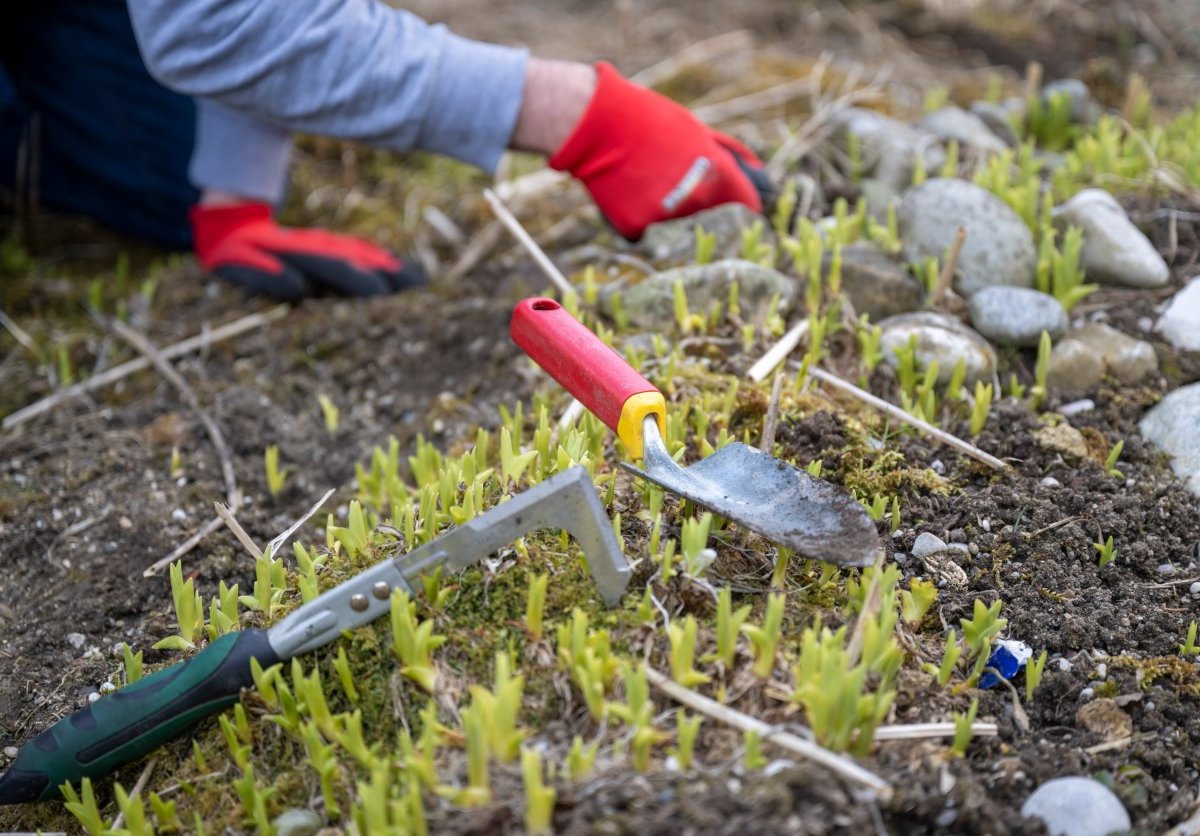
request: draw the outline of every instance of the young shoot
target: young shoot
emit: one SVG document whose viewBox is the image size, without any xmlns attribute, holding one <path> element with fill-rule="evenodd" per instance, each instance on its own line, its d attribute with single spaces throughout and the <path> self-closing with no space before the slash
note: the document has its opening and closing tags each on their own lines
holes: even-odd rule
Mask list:
<svg viewBox="0 0 1200 836">
<path fill-rule="evenodd" d="M 591 773 L 598 753 L 599 745 L 596 743 L 585 745 L 581 737 L 577 735 L 573 739 L 567 757 L 567 773 L 571 781 L 578 782 L 585 780 Z"/>
<path fill-rule="evenodd" d="M 1099 568 L 1102 569 L 1109 564 L 1115 561 L 1117 553 L 1114 544 L 1113 537 L 1110 535 L 1102 542 L 1093 543 L 1093 547 L 1099 554 Z"/>
<path fill-rule="evenodd" d="M 1048 652 L 1044 649 L 1036 659 L 1031 659 L 1027 662 L 1025 670 L 1025 686 L 1026 704 L 1030 703 L 1033 699 L 1033 695 L 1040 683 L 1048 657 Z"/>
<path fill-rule="evenodd" d="M 683 520 L 681 532 L 681 547 L 684 564 L 684 570 L 687 575 L 699 579 L 717 557 L 715 550 L 708 548 L 707 543 L 713 516 L 710 512 L 705 512 L 700 516 Z"/>
<path fill-rule="evenodd" d="M 726 672 L 734 668 L 738 635 L 751 610 L 750 605 L 745 605 L 734 611 L 732 607 L 732 591 L 727 585 L 718 591 L 717 614 L 717 648 L 715 653 L 705 657 L 706 662 L 719 661 Z"/>
<path fill-rule="evenodd" d="M 533 641 L 539 641 L 543 638 L 544 622 L 544 608 L 549 574 L 542 573 L 529 575 L 525 625 L 526 632 Z"/>
<path fill-rule="evenodd" d="M 918 626 L 931 606 L 937 600 L 937 588 L 933 581 L 914 579 L 910 583 L 910 589 L 899 591 L 901 606 L 901 616 L 905 623 L 914 628 Z"/>
<path fill-rule="evenodd" d="M 993 394 L 993 388 L 991 383 L 985 384 L 980 381 L 976 381 L 973 401 L 969 423 L 969 434 L 973 437 L 978 436 L 985 426 L 990 410 Z"/>
<path fill-rule="evenodd" d="M 163 639 L 153 645 L 153 649 L 184 650 L 195 650 L 195 643 L 204 627 L 204 606 L 200 595 L 195 589 L 194 580 L 190 577 L 184 582 L 180 561 L 172 563 L 169 570 L 172 596 L 179 632 L 175 635 Z"/>
<path fill-rule="evenodd" d="M 416 616 L 416 605 L 405 591 L 396 588 L 391 597 L 392 650 L 402 664 L 400 673 L 430 693 L 434 693 L 437 679 L 437 671 L 432 660 L 432 653 L 446 641 L 446 636 L 433 635 L 434 623 L 431 619 L 418 622 Z"/>
<path fill-rule="evenodd" d="M 676 619 L 669 624 L 669 638 L 671 647 L 670 662 L 672 678 L 685 687 L 690 688 L 710 681 L 710 677 L 695 670 L 693 665 L 697 636 L 697 624 L 694 617 L 689 614 L 681 627 Z"/>
<path fill-rule="evenodd" d="M 1181 656 L 1195 656 L 1200 654 L 1200 646 L 1196 645 L 1197 633 L 1197 621 L 1190 621 L 1184 644 L 1179 645 L 1179 651 Z"/>
<path fill-rule="evenodd" d="M 1124 447 L 1124 440 L 1119 440 L 1110 450 L 1105 463 L 1105 473 L 1109 476 L 1116 479 L 1124 479 L 1124 473 L 1116 467 Z"/>
<path fill-rule="evenodd" d="M 265 472 L 268 490 L 272 497 L 278 497 L 284 486 L 291 468 L 280 468 L 279 449 L 277 445 L 269 445 L 266 449 L 264 455 Z"/>
<path fill-rule="evenodd" d="M 752 669 L 755 675 L 763 679 L 769 678 L 774 670 L 775 661 L 782 636 L 782 632 L 785 598 L 783 594 L 769 594 L 763 626 L 746 624 L 741 627 L 742 632 L 749 638 L 755 649 L 755 661 Z"/>
<path fill-rule="evenodd" d="M 709 232 L 697 223 L 694 227 L 695 245 L 694 261 L 698 265 L 710 264 L 713 259 L 716 245 L 716 234 Z"/>
<path fill-rule="evenodd" d="M 966 749 L 973 736 L 973 727 L 978 709 L 978 698 L 973 698 L 967 712 L 956 714 L 954 718 L 955 731 L 951 750 L 953 754 L 959 757 L 965 756 Z"/>
<path fill-rule="evenodd" d="M 680 708 L 676 712 L 676 745 L 670 750 L 670 754 L 675 760 L 680 770 L 685 771 L 691 768 L 694 758 L 694 746 L 702 720 L 702 714 L 690 718 L 684 709 Z"/>
<path fill-rule="evenodd" d="M 553 816 L 556 798 L 556 791 L 544 782 L 541 756 L 537 750 L 528 748 L 521 748 L 521 760 L 525 799 L 524 823 L 526 832 L 532 836 L 551 833 L 553 829 Z"/>
<path fill-rule="evenodd" d="M 1035 383 L 1030 392 L 1031 396 L 1030 407 L 1036 411 L 1043 403 L 1047 394 L 1047 376 L 1052 347 L 1052 341 L 1048 332 L 1043 331 L 1040 338 L 1035 369 Z"/>
<path fill-rule="evenodd" d="M 338 430 L 340 418 L 340 413 L 338 408 L 330 398 L 324 394 L 318 394 L 318 401 L 323 417 L 326 430 L 329 435 L 334 435 Z"/>
</svg>

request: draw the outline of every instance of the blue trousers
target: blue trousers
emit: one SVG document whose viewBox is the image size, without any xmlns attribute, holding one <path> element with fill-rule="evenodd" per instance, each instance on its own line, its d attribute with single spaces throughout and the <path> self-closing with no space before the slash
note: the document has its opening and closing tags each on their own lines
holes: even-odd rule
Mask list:
<svg viewBox="0 0 1200 836">
<path fill-rule="evenodd" d="M 196 108 L 192 100 L 163 88 L 147 73 L 135 41 L 124 0 L 18 0 L 0 7 L 0 189 L 35 194 L 38 205 L 91 217 L 120 232 L 145 238 L 173 247 L 191 247 L 187 211 L 199 194 L 188 178 L 188 165 L 195 141 Z"/>
</svg>

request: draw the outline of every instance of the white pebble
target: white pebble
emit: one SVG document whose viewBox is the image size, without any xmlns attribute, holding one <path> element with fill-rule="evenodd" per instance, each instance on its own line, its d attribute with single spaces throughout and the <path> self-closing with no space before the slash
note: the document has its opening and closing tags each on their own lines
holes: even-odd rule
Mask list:
<svg viewBox="0 0 1200 836">
<path fill-rule="evenodd" d="M 1082 399 L 1061 406 L 1058 410 L 1059 414 L 1067 417 L 1089 411 L 1095 408 L 1095 402 L 1090 399 Z"/>
<path fill-rule="evenodd" d="M 936 459 L 930 463 L 930 469 L 939 475 L 944 475 L 946 469 L 944 463 L 940 459 Z"/>
<path fill-rule="evenodd" d="M 113 692 L 117 690 L 116 686 L 111 681 L 105 681 L 99 685 L 99 693 L 103 695 Z"/>
<path fill-rule="evenodd" d="M 1168 563 L 1158 565 L 1157 570 L 1158 573 L 1164 575 L 1173 575 L 1177 569 L 1172 564 Z"/>
<path fill-rule="evenodd" d="M 1061 483 L 1055 478 L 1051 476 L 1046 476 L 1040 480 L 1040 485 L 1047 487 L 1061 487 Z"/>
<path fill-rule="evenodd" d="M 82 648 L 86 641 L 86 637 L 82 633 L 73 632 L 67 634 L 66 639 L 69 645 L 77 649 Z"/>
<path fill-rule="evenodd" d="M 1094 689 L 1091 687 L 1086 687 L 1080 692 L 1079 699 L 1082 700 L 1090 700 L 1094 695 Z"/>
<path fill-rule="evenodd" d="M 88 694 L 87 699 L 89 703 L 94 703 L 100 699 L 101 697 L 100 693 L 96 692 L 92 692 Z"/>
<path fill-rule="evenodd" d="M 1152 701 L 1146 701 L 1143 705 L 1144 711 L 1152 711 L 1156 708 L 1156 704 Z"/>
<path fill-rule="evenodd" d="M 4 749 L 4 755 L 10 758 L 16 758 L 19 753 L 18 747 L 14 746 L 9 746 Z"/>
<path fill-rule="evenodd" d="M 185 522 L 188 518 L 188 514 L 184 509 L 178 508 L 171 511 L 171 519 L 177 522 Z"/>
<path fill-rule="evenodd" d="M 1107 675 L 1107 667 L 1106 663 L 1099 663 L 1096 667 L 1096 675 L 1098 679 L 1102 680 L 1106 679 Z"/>
<path fill-rule="evenodd" d="M 1071 662 L 1065 658 L 1059 658 L 1057 662 L 1058 667 L 1061 672 L 1065 672 L 1071 670 L 1072 666 Z"/>
<path fill-rule="evenodd" d="M 991 526 L 990 519 L 985 518 L 980 521 L 980 525 L 986 533 L 991 531 Z"/>
</svg>

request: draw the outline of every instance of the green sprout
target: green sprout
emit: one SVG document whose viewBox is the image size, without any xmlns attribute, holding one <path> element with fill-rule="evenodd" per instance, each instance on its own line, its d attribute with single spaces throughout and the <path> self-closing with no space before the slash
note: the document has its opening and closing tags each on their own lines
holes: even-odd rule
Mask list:
<svg viewBox="0 0 1200 836">
<path fill-rule="evenodd" d="M 282 559 L 276 560 L 268 552 L 255 560 L 255 579 L 252 595 L 244 595 L 237 597 L 241 604 L 253 611 L 261 612 L 269 620 L 273 617 L 275 612 L 282 604 L 282 598 L 287 589 L 286 578 L 286 568 Z"/>
<path fill-rule="evenodd" d="M 277 497 L 284 487 L 290 468 L 279 468 L 279 449 L 277 445 L 269 445 L 266 449 L 264 455 L 264 462 L 268 491 L 272 497 Z"/>
<path fill-rule="evenodd" d="M 969 422 L 969 434 L 973 437 L 978 436 L 984 427 L 988 417 L 993 396 L 993 388 L 991 383 L 985 384 L 980 381 L 976 381 L 973 402 Z"/>
<path fill-rule="evenodd" d="M 699 223 L 694 226 L 695 246 L 694 260 L 697 265 L 710 264 L 714 257 L 716 242 L 716 234 L 706 231 Z"/>
<path fill-rule="evenodd" d="M 1030 392 L 1031 397 L 1030 408 L 1036 410 L 1043 404 L 1047 394 L 1047 379 L 1052 347 L 1052 341 L 1048 332 L 1042 331 L 1040 339 L 1035 367 L 1035 383 Z"/>
<path fill-rule="evenodd" d="M 220 636 L 240 629 L 238 609 L 239 597 L 237 583 L 228 588 L 224 582 L 220 580 L 218 596 L 210 600 L 209 620 L 207 631 L 210 640 L 214 640 Z"/>
<path fill-rule="evenodd" d="M 181 563 L 177 561 L 170 565 L 170 578 L 173 604 L 179 629 L 178 634 L 163 639 L 153 645 L 153 649 L 184 650 L 195 650 L 195 643 L 204 627 L 204 609 L 201 597 L 194 587 L 194 579 L 183 580 Z"/>
<path fill-rule="evenodd" d="M 685 771 L 691 768 L 694 758 L 694 751 L 695 743 L 702 720 L 701 714 L 690 718 L 684 709 L 676 709 L 676 746 L 669 751 L 681 770 Z"/>
<path fill-rule="evenodd" d="M 697 623 L 694 617 L 690 615 L 685 619 L 682 627 L 674 620 L 669 626 L 669 637 L 671 649 L 670 662 L 672 678 L 685 687 L 690 688 L 710 681 L 710 677 L 695 670 L 693 665 L 697 636 Z"/>
<path fill-rule="evenodd" d="M 589 630 L 588 615 L 576 607 L 569 623 L 559 623 L 556 633 L 558 660 L 571 674 L 573 680 L 583 696 L 592 718 L 598 721 L 603 719 L 607 712 L 606 693 L 612 684 L 618 669 L 618 663 L 611 651 L 608 632 L 604 630 Z"/>
<path fill-rule="evenodd" d="M 143 651 L 139 651 L 135 654 L 127 643 L 122 643 L 122 659 L 123 679 L 124 685 L 129 685 L 141 679 L 143 671 Z"/>
<path fill-rule="evenodd" d="M 93 787 L 90 779 L 85 777 L 82 780 L 79 794 L 70 782 L 65 782 L 59 787 L 65 802 L 64 806 L 72 814 L 83 829 L 90 836 L 101 836 L 109 831 L 109 825 L 100 812 L 95 796 Z"/>
<path fill-rule="evenodd" d="M 701 516 L 685 519 L 682 524 L 680 540 L 685 572 L 689 577 L 700 578 L 717 556 L 715 550 L 708 548 L 707 543 L 713 516 L 710 512 L 704 512 Z"/>
<path fill-rule="evenodd" d="M 169 476 L 173 479 L 177 479 L 184 475 L 182 463 L 182 457 L 178 447 L 173 445 L 169 463 Z"/>
<path fill-rule="evenodd" d="M 920 623 L 931 606 L 937 600 L 937 587 L 932 581 L 913 579 L 910 583 L 910 590 L 901 590 L 899 594 L 901 603 L 901 616 L 905 623 L 914 628 Z"/>
<path fill-rule="evenodd" d="M 486 719 L 489 733 L 489 749 L 500 763 L 509 763 L 517 759 L 525 734 L 518 725 L 520 711 L 523 703 L 524 676 L 512 676 L 511 664 L 508 653 L 498 652 L 495 658 L 495 669 L 494 692 L 474 685 L 471 689 L 472 699 L 479 703 Z"/>
<path fill-rule="evenodd" d="M 1102 569 L 1107 565 L 1113 562 L 1116 558 L 1117 553 L 1114 544 L 1113 538 L 1110 534 L 1104 542 L 1099 542 L 1093 543 L 1093 547 L 1099 552 L 1099 568 Z"/>
<path fill-rule="evenodd" d="M 934 674 L 939 685 L 944 687 L 948 682 L 962 653 L 962 649 L 955 630 L 951 628 L 946 638 L 942 662 L 938 667 L 927 662 L 923 667 L 926 672 Z"/>
<path fill-rule="evenodd" d="M 124 831 L 134 836 L 151 836 L 155 831 L 148 821 L 144 804 L 139 793 L 128 794 L 120 783 L 115 783 L 114 788 L 117 804 L 124 819 Z"/>
<path fill-rule="evenodd" d="M 1111 449 L 1106 459 L 1105 466 L 1105 474 L 1116 479 L 1124 479 L 1124 473 L 1116 467 L 1124 447 L 1124 440 L 1119 440 Z"/>
<path fill-rule="evenodd" d="M 318 401 L 323 417 L 326 430 L 328 434 L 332 435 L 336 433 L 338 429 L 340 418 L 340 413 L 338 408 L 328 396 L 324 394 L 318 394 Z"/>
<path fill-rule="evenodd" d="M 767 761 L 762 752 L 762 740 L 761 735 L 756 729 L 748 729 L 744 732 L 743 741 L 744 752 L 743 757 L 743 766 L 748 771 L 758 770 L 766 765 Z"/>
<path fill-rule="evenodd" d="M 1200 646 L 1196 645 L 1197 631 L 1197 621 L 1191 621 L 1189 625 L 1184 644 L 1179 646 L 1180 655 L 1185 656 L 1194 656 L 1200 654 Z"/>
<path fill-rule="evenodd" d="M 578 782 L 586 779 L 591 772 L 597 756 L 599 745 L 595 743 L 585 746 L 581 737 L 577 735 L 573 739 L 567 757 L 567 769 L 568 777 L 573 781 Z"/>
<path fill-rule="evenodd" d="M 750 640 L 755 649 L 755 661 L 752 669 L 755 675 L 763 679 L 769 678 L 774 670 L 775 661 L 781 639 L 785 600 L 783 594 L 772 594 L 768 598 L 764 623 L 761 627 L 753 624 L 744 624 L 740 629 Z"/>
<path fill-rule="evenodd" d="M 1040 683 L 1048 657 L 1048 652 L 1044 649 L 1036 659 L 1031 659 L 1027 662 L 1025 672 L 1025 684 L 1026 704 L 1032 701 L 1033 695 Z"/>
<path fill-rule="evenodd" d="M 530 574 L 528 581 L 528 589 L 525 622 L 525 628 L 528 635 L 535 641 L 539 641 L 543 638 L 544 622 L 544 608 L 549 574 Z"/>
<path fill-rule="evenodd" d="M 718 592 L 717 613 L 717 648 L 715 653 L 705 657 L 705 661 L 719 661 L 727 672 L 733 669 L 736 652 L 737 640 L 741 628 L 751 610 L 750 605 L 745 605 L 734 611 L 732 607 L 732 591 L 727 585 Z"/>
<path fill-rule="evenodd" d="M 434 693 L 437 679 L 437 672 L 430 655 L 446 641 L 446 637 L 433 634 L 434 624 L 432 620 L 417 622 L 415 604 L 404 590 L 395 589 L 391 599 L 391 622 L 393 639 L 392 650 L 402 664 L 400 673 L 430 693 Z"/>
<path fill-rule="evenodd" d="M 965 756 L 966 749 L 973 736 L 973 728 L 978 708 L 978 698 L 973 698 L 967 712 L 956 714 L 954 718 L 954 736 L 951 750 L 953 754 L 959 757 Z"/>
<path fill-rule="evenodd" d="M 985 669 L 994 639 L 1007 626 L 1007 620 L 999 617 L 1003 602 L 997 599 L 989 606 L 984 605 L 979 599 L 975 599 L 973 607 L 973 618 L 959 620 L 963 630 L 963 643 L 969 657 L 975 660 L 970 679 L 972 683 L 976 682 Z"/>
<path fill-rule="evenodd" d="M 1041 238 L 1035 275 L 1037 289 L 1055 297 L 1067 311 L 1099 288 L 1097 284 L 1084 284 L 1085 272 L 1081 264 L 1081 256 L 1083 241 L 1082 229 L 1075 226 L 1068 227 L 1063 237 L 1062 249 L 1055 247 L 1056 230 L 1047 223 L 1042 225 Z"/>
<path fill-rule="evenodd" d="M 551 833 L 553 829 L 553 816 L 556 798 L 556 790 L 544 783 L 541 755 L 535 749 L 521 748 L 522 771 L 525 796 L 525 807 L 524 820 L 526 832 L 531 835 Z"/>
</svg>

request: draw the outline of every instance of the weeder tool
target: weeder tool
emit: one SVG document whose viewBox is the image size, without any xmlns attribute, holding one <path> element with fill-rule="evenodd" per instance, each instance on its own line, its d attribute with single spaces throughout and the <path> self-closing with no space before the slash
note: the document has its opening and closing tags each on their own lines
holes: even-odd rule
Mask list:
<svg viewBox="0 0 1200 836">
<path fill-rule="evenodd" d="M 554 476 L 411 552 L 383 561 L 295 610 L 269 629 L 247 629 L 222 636 L 185 661 L 159 671 L 99 700 L 52 725 L 23 747 L 8 771 L 0 777 L 0 805 L 57 798 L 61 784 L 101 776 L 145 755 L 190 728 L 202 718 L 237 701 L 242 688 L 253 687 L 251 660 L 256 659 L 263 668 L 333 642 L 346 630 L 359 627 L 389 613 L 392 590 L 420 590 L 419 577 L 441 566 L 453 571 L 464 568 L 529 532 L 545 528 L 566 529 L 581 545 L 601 596 L 609 606 L 619 602 L 631 572 L 586 470 L 578 466 Z"/>
<path fill-rule="evenodd" d="M 880 546 L 875 526 L 863 506 L 843 489 L 747 445 L 733 442 L 687 468 L 678 465 L 665 447 L 665 401 L 662 393 L 553 299 L 531 298 L 518 303 L 510 324 L 511 337 L 527 354 L 619 436 L 632 459 L 642 459 L 643 470 L 622 462 L 626 469 L 808 557 L 848 566 L 865 566 L 872 563 Z"/>
</svg>

